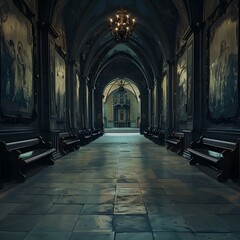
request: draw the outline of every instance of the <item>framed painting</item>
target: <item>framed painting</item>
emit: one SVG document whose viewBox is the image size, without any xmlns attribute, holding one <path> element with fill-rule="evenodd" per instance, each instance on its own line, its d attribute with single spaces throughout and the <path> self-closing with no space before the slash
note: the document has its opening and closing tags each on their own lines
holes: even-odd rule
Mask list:
<svg viewBox="0 0 240 240">
<path fill-rule="evenodd" d="M 238 93 L 238 71 L 239 73 L 238 64 L 238 57 L 239 51 L 238 47 L 239 41 L 239 13 L 235 5 L 238 1 L 234 1 L 228 9 L 225 15 L 217 18 L 209 28 L 209 90 L 208 88 L 209 98 L 208 104 L 209 110 L 209 119 L 215 122 L 232 122 L 237 118 L 239 101 Z"/>
<path fill-rule="evenodd" d="M 66 118 L 66 80 L 65 63 L 64 59 L 61 56 L 58 52 L 59 51 L 55 51 L 55 89 L 56 109 L 56 118 L 58 123 L 64 122 Z"/>
<path fill-rule="evenodd" d="M 33 39 L 32 24 L 18 8 L 14 5 L 12 1 L 6 0 L 2 0 L 0 6 L 0 14 L 1 18 L 0 29 L 0 61 L 1 95 L 1 112 L 2 118 L 7 117 L 21 119 L 31 119 L 34 111 L 33 76 Z"/>
</svg>

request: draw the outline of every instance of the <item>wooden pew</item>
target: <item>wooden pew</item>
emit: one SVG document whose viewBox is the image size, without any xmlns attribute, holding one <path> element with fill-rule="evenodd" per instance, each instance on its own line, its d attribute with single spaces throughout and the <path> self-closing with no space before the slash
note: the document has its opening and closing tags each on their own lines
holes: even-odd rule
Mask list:
<svg viewBox="0 0 240 240">
<path fill-rule="evenodd" d="M 180 132 L 178 132 L 174 131 L 173 133 L 168 136 L 165 140 L 165 141 L 167 144 L 167 149 L 169 149 L 175 152 L 176 152 L 181 155 L 183 153 L 184 149 L 184 133 Z"/>
<path fill-rule="evenodd" d="M 92 141 L 96 140 L 98 137 L 98 132 L 94 129 L 88 129 L 88 132 L 91 136 Z"/>
<path fill-rule="evenodd" d="M 71 152 L 80 148 L 80 140 L 75 135 L 70 132 L 61 132 L 63 133 L 59 133 L 59 150 L 60 152 L 63 156 L 66 155 L 67 152 Z"/>
<path fill-rule="evenodd" d="M 163 129 L 157 128 L 155 129 L 154 130 L 149 138 L 151 140 L 155 143 L 160 145 L 164 145 L 165 133 Z"/>
<path fill-rule="evenodd" d="M 150 138 L 150 137 L 152 134 L 153 128 L 151 127 L 147 127 L 149 128 L 145 129 L 143 133 L 146 138 Z"/>
<path fill-rule="evenodd" d="M 92 137 L 88 130 L 84 129 L 80 129 L 78 132 L 78 139 L 80 140 L 80 144 L 83 145 L 81 146 L 89 144 L 92 140 Z"/>
<path fill-rule="evenodd" d="M 45 142 L 40 135 L 39 137 L 35 138 L 18 141 L 12 142 L 8 142 L 0 141 L 0 152 L 1 164 L 3 167 L 2 171 L 6 171 L 3 174 L 2 178 L 7 178 L 16 180 L 18 182 L 23 182 L 26 180 L 26 176 L 24 174 L 26 167 L 36 162 L 41 161 L 47 162 L 49 165 L 53 165 L 54 163 L 52 156 L 56 149 L 52 147 L 50 142 Z"/>
<path fill-rule="evenodd" d="M 220 182 L 226 182 L 229 178 L 236 182 L 239 176 L 239 166 L 238 168 L 239 162 L 239 143 L 224 141 L 215 139 L 207 138 L 202 136 L 198 142 L 192 142 L 191 145 L 187 150 L 191 153 L 191 158 L 190 163 L 191 165 L 200 164 L 210 166 L 220 171 L 216 179 Z"/>
</svg>

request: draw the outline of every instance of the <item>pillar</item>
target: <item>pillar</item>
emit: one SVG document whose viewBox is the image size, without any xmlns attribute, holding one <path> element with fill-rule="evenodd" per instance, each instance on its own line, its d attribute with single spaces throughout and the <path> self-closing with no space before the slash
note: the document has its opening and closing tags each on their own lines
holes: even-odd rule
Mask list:
<svg viewBox="0 0 240 240">
<path fill-rule="evenodd" d="M 196 25 L 193 29 L 194 33 L 193 34 L 193 52 L 194 60 L 193 71 L 194 75 L 193 82 L 193 96 L 192 94 L 193 100 L 193 104 L 192 108 L 193 112 L 193 125 L 192 134 L 193 139 L 198 139 L 201 135 L 205 110 L 204 108 L 205 104 L 205 97 L 203 97 L 204 82 L 203 79 L 203 53 L 202 49 L 203 39 L 203 24 L 196 24 Z"/>
<path fill-rule="evenodd" d="M 167 108 L 166 125 L 166 129 L 167 133 L 171 133 L 174 128 L 175 108 L 175 97 L 176 95 L 174 91 L 174 83 L 173 83 L 175 71 L 175 61 L 173 60 L 168 60 L 167 63 L 168 64 L 166 69 L 167 71 L 167 80 L 168 78 L 167 87 Z"/>
<path fill-rule="evenodd" d="M 56 55 L 51 56 L 51 51 L 54 51 L 55 54 L 55 39 L 57 36 L 57 34 L 51 26 L 43 22 L 41 22 L 38 29 L 39 31 L 39 58 L 40 67 L 39 78 L 37 82 L 39 91 L 37 92 L 39 93 L 37 97 L 38 104 L 39 110 L 38 108 L 39 118 L 39 127 L 42 134 L 46 139 L 50 139 L 51 130 L 55 128 L 55 121 L 54 117 L 55 113 L 55 61 L 54 56 Z M 54 61 L 53 63 L 50 61 Z"/>
</svg>

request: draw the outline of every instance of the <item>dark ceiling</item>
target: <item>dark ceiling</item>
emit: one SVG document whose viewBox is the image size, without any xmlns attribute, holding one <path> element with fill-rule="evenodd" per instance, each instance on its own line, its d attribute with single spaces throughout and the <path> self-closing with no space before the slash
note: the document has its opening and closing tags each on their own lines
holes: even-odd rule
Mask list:
<svg viewBox="0 0 240 240">
<path fill-rule="evenodd" d="M 154 80 L 159 78 L 161 75 L 163 63 L 173 58 L 176 51 L 176 45 L 179 29 L 183 33 L 187 30 L 188 26 L 193 25 L 199 18 L 197 12 L 202 4 L 202 0 L 198 0 L 193 4 L 191 0 L 98 0 L 94 1 L 84 0 L 42 0 L 40 4 L 40 20 L 52 25 L 64 39 L 62 43 L 69 60 L 76 60 L 80 62 L 81 73 L 82 77 L 89 77 L 94 86 L 106 85 L 115 74 L 115 77 L 129 77 L 141 88 L 150 88 Z M 132 35 L 127 42 L 117 43 L 111 36 L 108 25 L 108 19 L 121 7 L 128 10 L 136 19 L 136 26 Z M 101 80 L 101 85 L 97 82 Z M 141 80 L 144 79 L 144 84 Z"/>
</svg>

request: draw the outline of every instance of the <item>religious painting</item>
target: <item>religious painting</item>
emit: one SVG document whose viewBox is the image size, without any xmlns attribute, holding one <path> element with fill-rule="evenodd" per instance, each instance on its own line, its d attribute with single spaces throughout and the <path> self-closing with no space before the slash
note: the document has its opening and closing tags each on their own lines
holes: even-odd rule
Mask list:
<svg viewBox="0 0 240 240">
<path fill-rule="evenodd" d="M 50 69 L 50 77 L 49 75 L 50 83 L 50 90 L 51 88 L 50 95 L 50 107 L 51 117 L 54 118 L 56 114 L 56 101 L 55 96 L 56 98 L 55 87 L 55 44 L 54 42 L 50 40 L 49 42 L 50 46 L 49 47 Z"/>
<path fill-rule="evenodd" d="M 186 50 L 180 58 L 179 58 L 177 66 L 177 80 L 178 80 L 176 96 L 177 96 L 176 102 L 178 118 L 178 121 L 182 123 L 187 121 L 188 118 L 187 113 L 187 69 L 187 55 Z"/>
<path fill-rule="evenodd" d="M 228 12 L 231 12 L 222 17 L 217 19 L 213 24 L 210 29 L 209 46 L 209 110 L 211 118 L 216 120 L 225 121 L 228 119 L 234 119 L 238 110 L 238 44 L 239 40 L 238 39 L 239 23 L 238 14 L 236 10 L 238 8 L 233 5 L 230 8 Z"/>
<path fill-rule="evenodd" d="M 187 113 L 190 118 L 192 115 L 192 92 L 193 70 L 193 47 L 192 42 L 191 42 L 188 47 L 187 52 Z"/>
<path fill-rule="evenodd" d="M 19 10 L 13 3 L 12 1 L 6 0 L 2 0 L 0 4 L 0 67 L 1 71 L 0 75 L 1 81 L 1 112 L 4 117 L 10 117 L 22 119 L 23 118 L 31 118 L 33 113 L 34 105 L 33 82 L 33 41 L 32 24 Z"/>
<path fill-rule="evenodd" d="M 65 62 L 64 60 L 56 50 L 55 52 L 55 88 L 56 108 L 56 113 L 57 121 L 60 122 L 61 122 L 65 121 L 66 113 L 66 79 L 65 66 Z"/>
</svg>

